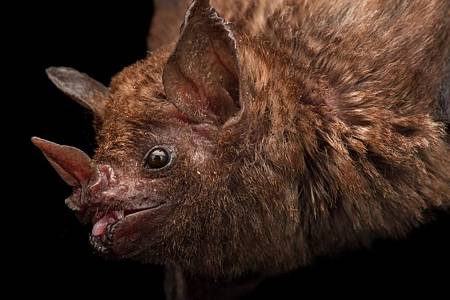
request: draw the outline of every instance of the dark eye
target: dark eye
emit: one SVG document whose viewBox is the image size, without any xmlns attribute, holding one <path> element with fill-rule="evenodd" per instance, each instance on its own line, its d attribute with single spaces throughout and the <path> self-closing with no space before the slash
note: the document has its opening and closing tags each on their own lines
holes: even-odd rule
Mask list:
<svg viewBox="0 0 450 300">
<path fill-rule="evenodd" d="M 172 161 L 171 152 L 167 149 L 163 147 L 155 147 L 150 150 L 146 155 L 144 159 L 144 167 L 147 169 L 154 170 L 158 170 L 168 166 L 171 162 Z"/>
</svg>

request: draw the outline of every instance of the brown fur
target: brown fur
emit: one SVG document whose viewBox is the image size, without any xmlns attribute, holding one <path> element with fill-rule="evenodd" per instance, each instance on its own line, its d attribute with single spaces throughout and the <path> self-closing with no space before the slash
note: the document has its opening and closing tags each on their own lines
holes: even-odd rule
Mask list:
<svg viewBox="0 0 450 300">
<path fill-rule="evenodd" d="M 186 197 L 173 219 L 178 221 L 169 227 L 161 244 L 165 256 L 195 273 L 239 275 L 244 271 L 272 273 L 287 270 L 309 262 L 312 257 L 352 244 L 365 244 L 377 236 L 401 236 L 423 221 L 426 209 L 448 205 L 450 198 L 450 165 L 448 145 L 444 142 L 444 126 L 432 118 L 449 55 L 449 3 L 445 1 L 363 1 L 356 4 L 352 1 L 341 1 L 332 4 L 328 1 L 257 1 L 242 10 L 239 1 L 226 1 L 224 15 L 229 17 L 237 34 L 240 64 L 241 94 L 245 117 L 233 130 L 220 130 L 213 147 L 212 158 L 204 168 L 205 176 L 192 174 L 175 186 Z M 164 91 L 160 81 L 163 63 L 169 53 L 167 49 L 161 49 L 117 76 L 113 81 L 110 114 L 102 131 L 98 157 L 118 157 L 131 155 L 123 148 L 126 143 L 136 144 L 152 120 L 158 123 L 164 103 L 155 103 L 151 96 Z M 132 120 L 133 126 L 120 129 L 120 123 Z"/>
<path fill-rule="evenodd" d="M 178 148 L 177 166 L 170 173 L 170 187 L 164 196 L 178 203 L 169 219 L 160 226 L 160 234 L 151 243 L 143 241 L 134 258 L 143 261 L 177 265 L 189 273 L 212 278 L 234 278 L 248 273 L 271 274 L 287 271 L 309 263 L 314 258 L 349 246 L 366 245 L 376 237 L 401 237 L 424 220 L 430 209 L 448 207 L 450 203 L 450 158 L 444 123 L 449 121 L 450 2 L 445 0 L 387 1 L 376 0 L 356 1 L 295 0 L 217 1 L 211 3 L 230 23 L 236 38 L 239 64 L 239 94 L 241 110 L 239 118 L 204 134 L 193 128 L 193 124 L 165 98 L 162 76 L 164 65 L 174 48 L 174 40 L 169 36 L 165 46 L 149 54 L 147 58 L 127 68 L 113 79 L 103 125 L 98 134 L 99 147 L 95 158 L 97 162 L 112 162 L 124 169 L 133 168 L 151 146 L 165 140 Z"/>
</svg>

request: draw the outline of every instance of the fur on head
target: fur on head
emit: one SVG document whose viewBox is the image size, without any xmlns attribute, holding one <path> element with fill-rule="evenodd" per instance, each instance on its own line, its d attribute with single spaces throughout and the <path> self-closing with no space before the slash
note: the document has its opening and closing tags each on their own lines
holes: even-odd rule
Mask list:
<svg viewBox="0 0 450 300">
<path fill-rule="evenodd" d="M 101 253 L 147 262 L 178 265 L 188 272 L 218 278 L 236 277 L 245 273 L 279 273 L 307 263 L 314 257 L 353 245 L 365 245 L 377 236 L 401 236 L 424 220 L 424 212 L 433 207 L 448 207 L 450 202 L 450 156 L 443 123 L 433 117 L 442 88 L 450 57 L 449 1 L 363 1 L 356 3 L 352 1 L 255 1 L 249 6 L 243 1 L 213 1 L 214 6 L 232 22 L 226 22 L 207 1 L 196 0 L 188 7 L 178 42 L 163 46 L 116 76 L 108 90 L 83 74 L 67 68 L 50 69 L 49 76 L 68 94 L 92 109 L 98 120 L 98 148 L 92 161 L 77 149 L 37 139 L 33 140 L 65 180 L 75 188 L 67 202 L 83 221 L 95 223 L 91 241 Z"/>
</svg>

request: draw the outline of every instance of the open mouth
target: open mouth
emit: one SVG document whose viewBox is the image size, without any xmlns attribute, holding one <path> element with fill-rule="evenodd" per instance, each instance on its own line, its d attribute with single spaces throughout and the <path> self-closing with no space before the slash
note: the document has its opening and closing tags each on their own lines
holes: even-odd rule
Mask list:
<svg viewBox="0 0 450 300">
<path fill-rule="evenodd" d="M 93 226 L 90 237 L 90 241 L 92 245 L 98 252 L 106 254 L 108 253 L 111 246 L 114 233 L 115 229 L 120 222 L 127 217 L 141 212 L 157 209 L 165 203 L 163 202 L 156 205 L 149 207 L 139 209 L 127 210 L 118 210 L 106 212 L 97 212 L 92 219 Z"/>
</svg>

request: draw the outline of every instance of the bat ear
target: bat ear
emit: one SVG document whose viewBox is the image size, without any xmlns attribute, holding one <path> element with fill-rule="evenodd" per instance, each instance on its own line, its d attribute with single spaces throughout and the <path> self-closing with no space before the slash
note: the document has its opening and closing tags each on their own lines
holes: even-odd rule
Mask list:
<svg viewBox="0 0 450 300">
<path fill-rule="evenodd" d="M 239 71 L 235 37 L 227 22 L 220 18 L 215 10 L 209 6 L 209 0 L 197 0 L 192 2 L 186 14 L 179 41 L 173 53 L 168 60 L 163 73 L 163 83 L 168 100 L 189 117 L 193 122 L 202 123 L 211 123 L 217 125 L 222 125 L 239 111 L 240 107 L 239 98 Z"/>
<path fill-rule="evenodd" d="M 49 78 L 59 89 L 83 106 L 91 110 L 95 116 L 96 120 L 102 120 L 104 115 L 105 105 L 108 98 L 108 90 L 104 85 L 88 76 L 87 74 L 81 73 L 72 68 L 64 67 L 51 67 L 45 70 Z"/>
<path fill-rule="evenodd" d="M 154 0 L 154 11 L 152 19 L 152 22 L 147 42 L 149 50 L 154 50 L 176 41 L 179 36 L 179 29 L 182 23 L 182 20 L 185 12 L 192 0 Z"/>
</svg>

